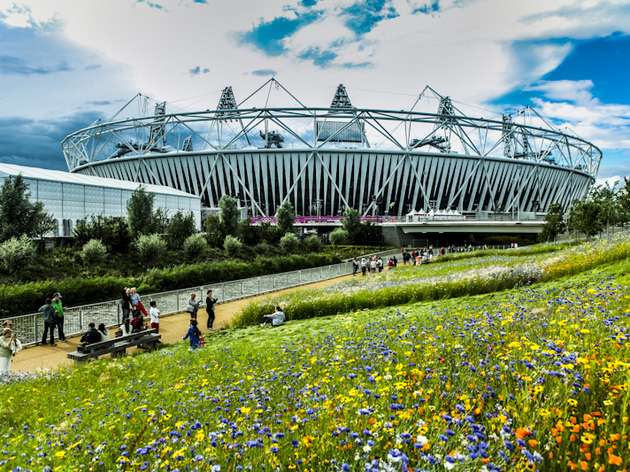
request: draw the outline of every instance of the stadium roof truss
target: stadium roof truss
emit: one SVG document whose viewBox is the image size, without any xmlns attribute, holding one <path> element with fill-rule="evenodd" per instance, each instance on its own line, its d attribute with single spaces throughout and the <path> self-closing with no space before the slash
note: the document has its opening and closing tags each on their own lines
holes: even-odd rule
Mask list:
<svg viewBox="0 0 630 472">
<path fill-rule="evenodd" d="M 404 198 L 407 209 L 397 203 L 396 213 L 401 214 L 420 205 L 428 208 L 428 202 L 438 200 L 437 205 L 474 206 L 456 201 L 462 192 L 479 192 L 485 186 L 483 198 L 475 203 L 476 209 L 488 209 L 499 202 L 505 211 L 519 204 L 517 195 L 491 184 L 499 176 L 491 174 L 513 169 L 504 178 L 518 183 L 518 194 L 529 192 L 543 168 L 565 169 L 564 180 L 553 183 L 556 193 L 564 191 L 571 198 L 578 198 L 595 179 L 603 155 L 596 146 L 576 136 L 560 131 L 529 106 L 513 115 L 503 114 L 495 119 L 474 118 L 466 115 L 453 104 L 452 100 L 426 87 L 409 110 L 396 111 L 353 107 L 343 85 L 339 85 L 329 108 L 307 107 L 275 80 L 271 79 L 240 103 L 236 103 L 231 87 L 224 89 L 216 110 L 173 113 L 166 113 L 166 102 L 156 103 L 139 93 L 105 123 L 99 121 L 66 137 L 61 145 L 70 171 L 173 186 L 188 192 L 207 195 L 206 204 L 211 206 L 217 203 L 208 190 L 209 185 L 222 186 L 219 193 L 231 192 L 249 200 L 257 213 L 266 216 L 274 212 L 281 201 L 291 198 L 299 200 L 296 187 L 302 187 L 302 203 L 294 202 L 305 213 L 319 198 L 304 196 L 305 188 L 314 186 L 303 179 L 316 161 L 317 182 L 324 181 L 324 195 L 334 189 L 338 202 L 327 211 L 337 214 L 343 207 L 358 207 L 366 215 L 402 199 L 389 184 L 392 179 L 415 177 L 414 185 L 403 190 L 416 196 Z M 259 191 L 251 189 L 252 175 L 244 175 L 239 163 L 226 156 L 297 152 L 304 156 L 297 174 L 293 166 L 286 185 L 277 196 L 274 182 L 270 182 L 273 201 L 264 203 Z M 332 171 L 329 153 L 339 153 L 366 154 L 383 160 L 388 155 L 399 155 L 395 165 L 378 176 L 378 165 L 362 167 L 369 180 L 379 180 L 361 199 L 361 205 L 351 194 L 359 190 L 353 185 L 340 183 L 342 168 Z M 163 157 L 196 155 L 207 154 L 210 163 L 190 181 L 181 183 L 171 182 L 147 162 Z M 435 189 L 438 169 L 430 169 L 430 160 L 438 162 L 440 156 L 472 159 L 462 176 L 442 190 Z M 268 102 L 272 90 L 281 91 L 292 103 L 287 107 L 269 107 Z M 123 160 L 129 161 L 125 171 L 96 171 L 102 165 Z M 531 170 L 526 174 L 507 164 L 502 171 L 495 170 L 490 163 L 520 163 Z M 228 183 L 218 182 L 212 175 L 217 166 L 232 173 Z M 558 198 L 539 196 L 529 198 L 542 210 Z M 587 184 L 568 192 L 573 183 L 565 177 L 579 174 Z M 261 97 L 265 100 L 263 106 L 252 106 Z M 421 155 L 425 163 L 418 166 L 417 157 Z M 134 118 L 119 118 L 133 112 Z M 182 168 L 175 173 L 188 171 Z"/>
</svg>

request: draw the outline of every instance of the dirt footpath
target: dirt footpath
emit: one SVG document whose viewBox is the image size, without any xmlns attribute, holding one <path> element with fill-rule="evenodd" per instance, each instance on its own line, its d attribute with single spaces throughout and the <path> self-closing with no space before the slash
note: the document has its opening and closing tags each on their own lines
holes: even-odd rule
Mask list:
<svg viewBox="0 0 630 472">
<path fill-rule="evenodd" d="M 23 350 L 14 358 L 10 368 L 12 372 L 30 372 L 43 369 L 50 370 L 56 370 L 60 365 L 73 366 L 73 361 L 67 358 L 67 353 L 76 351 L 80 340 L 79 335 L 68 339 L 68 343 L 63 343 L 56 340 L 57 346 L 38 345 Z M 238 311 L 252 301 L 258 300 L 304 289 L 314 289 L 329 286 L 344 280 L 351 279 L 353 275 L 348 275 L 328 280 L 275 292 L 216 305 L 215 310 L 216 319 L 214 325 L 215 329 L 224 328 Z M 188 313 L 185 312 L 160 318 L 160 331 L 162 342 L 169 344 L 181 341 L 188 328 L 190 318 Z M 203 334 L 209 332 L 206 328 L 207 316 L 205 309 L 200 309 L 198 315 L 199 327 Z M 110 329 L 110 338 L 113 338 L 115 329 Z M 136 352 L 136 348 L 128 349 L 128 353 Z M 205 299 L 205 294 L 199 294 L 200 298 Z"/>
</svg>

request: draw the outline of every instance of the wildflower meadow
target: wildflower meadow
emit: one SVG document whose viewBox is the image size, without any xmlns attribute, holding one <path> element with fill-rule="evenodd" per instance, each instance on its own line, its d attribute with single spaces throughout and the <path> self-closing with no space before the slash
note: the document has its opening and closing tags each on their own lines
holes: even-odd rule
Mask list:
<svg viewBox="0 0 630 472">
<path fill-rule="evenodd" d="M 629 469 L 630 266 L 627 241 L 619 238 L 556 252 L 529 256 L 531 269 L 522 269 L 523 261 L 502 261 L 501 266 L 529 274 L 508 290 L 480 292 L 458 298 L 439 297 L 398 306 L 358 310 L 300 320 L 270 330 L 252 326 L 216 332 L 203 349 L 189 351 L 184 343 L 165 347 L 156 352 L 112 360 L 101 360 L 60 372 L 5 378 L 0 391 L 0 422 L 3 426 L 0 466 L 4 470 L 286 471 L 568 471 L 621 471 Z M 486 269 L 500 265 L 478 257 L 470 268 L 460 259 L 435 267 L 435 277 L 451 277 L 474 288 Z M 372 280 L 372 291 L 394 290 L 396 279 L 392 273 Z M 399 284 L 413 290 L 408 281 L 418 278 L 401 271 Z"/>
</svg>

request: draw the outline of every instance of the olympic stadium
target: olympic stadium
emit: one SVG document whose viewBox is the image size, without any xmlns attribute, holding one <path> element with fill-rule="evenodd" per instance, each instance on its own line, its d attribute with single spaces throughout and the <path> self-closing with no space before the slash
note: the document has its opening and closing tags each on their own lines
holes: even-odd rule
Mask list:
<svg viewBox="0 0 630 472">
<path fill-rule="evenodd" d="M 325 108 L 306 106 L 273 78 L 238 103 L 231 87 L 224 88 L 215 110 L 173 111 L 166 104 L 138 94 L 108 121 L 97 122 L 66 137 L 61 145 L 70 172 L 171 187 L 200 197 L 204 207 L 215 209 L 222 195 L 238 197 L 241 206 L 255 219 L 273 217 L 284 200 L 291 201 L 299 218 L 338 218 L 346 208 L 357 208 L 363 217 L 380 221 L 407 221 L 428 216 L 449 215 L 459 218 L 478 219 L 500 214 L 522 220 L 542 218 L 552 203 L 559 203 L 565 211 L 573 201 L 582 197 L 594 182 L 603 153 L 594 145 L 565 130 L 560 130 L 530 107 L 511 113 L 499 113 L 486 120 L 461 111 L 463 106 L 427 87 L 403 110 L 362 108 L 354 107 L 344 86 L 331 87 L 332 102 Z M 270 93 L 283 95 L 289 106 L 270 106 Z"/>
</svg>

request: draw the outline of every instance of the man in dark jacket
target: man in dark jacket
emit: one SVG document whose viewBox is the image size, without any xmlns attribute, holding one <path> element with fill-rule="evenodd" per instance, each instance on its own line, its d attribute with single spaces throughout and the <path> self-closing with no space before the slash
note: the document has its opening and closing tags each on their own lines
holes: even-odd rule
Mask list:
<svg viewBox="0 0 630 472">
<path fill-rule="evenodd" d="M 50 298 L 47 298 L 44 305 L 38 311 L 43 313 L 44 323 L 44 331 L 42 339 L 42 344 L 47 344 L 46 340 L 48 331 L 50 331 L 50 346 L 56 346 L 54 340 L 54 336 L 55 318 L 56 310 L 54 306 L 52 306 L 52 302 Z"/>
<path fill-rule="evenodd" d="M 123 323 L 130 317 L 131 307 L 130 288 L 125 288 L 122 292 L 122 308 L 123 320 L 122 318 Z"/>
<path fill-rule="evenodd" d="M 94 325 L 96 324 L 92 322 L 88 324 L 89 330 L 83 334 L 81 338 L 81 342 L 88 344 L 99 342 L 102 340 L 101 335 Z"/>
</svg>

